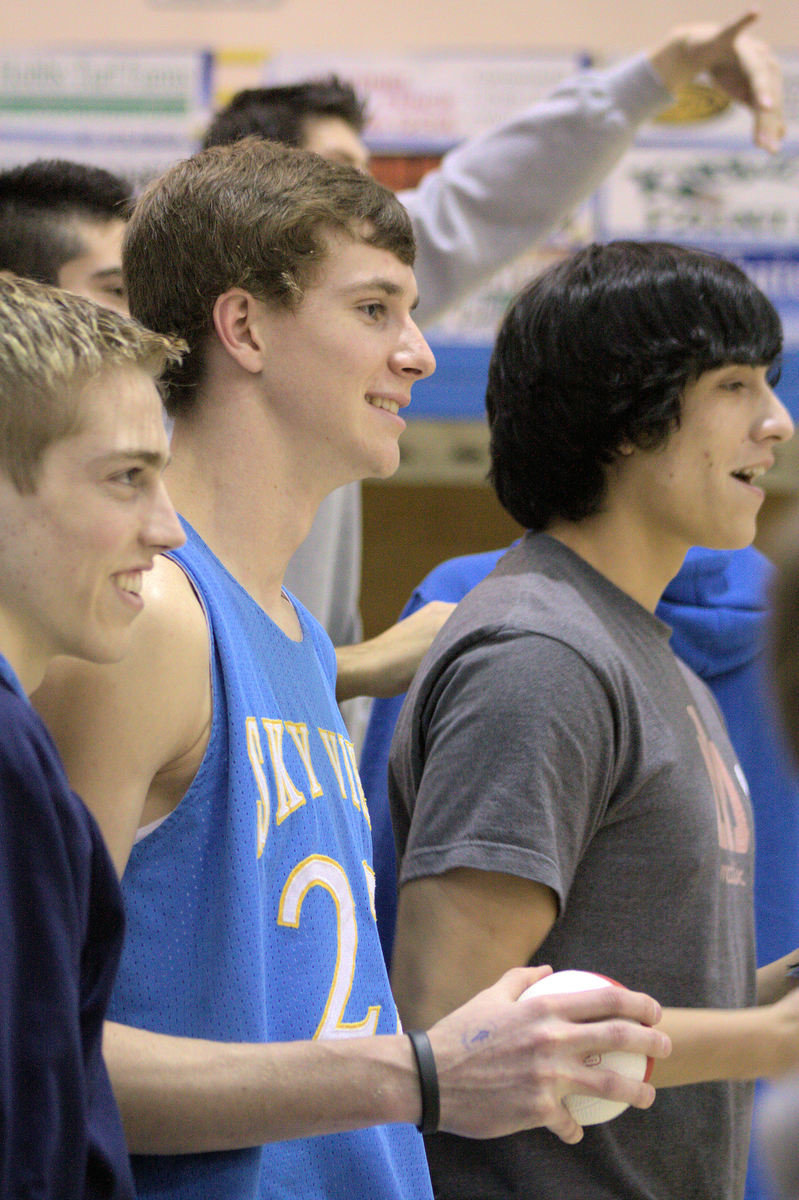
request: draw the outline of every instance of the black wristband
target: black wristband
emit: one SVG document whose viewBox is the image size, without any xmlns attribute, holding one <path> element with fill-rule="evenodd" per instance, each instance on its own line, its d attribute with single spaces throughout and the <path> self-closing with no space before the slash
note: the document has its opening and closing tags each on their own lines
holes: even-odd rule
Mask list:
<svg viewBox="0 0 799 1200">
<path fill-rule="evenodd" d="M 408 1031 L 407 1035 L 411 1043 L 418 1068 L 422 1105 L 421 1120 L 417 1127 L 422 1134 L 427 1135 L 437 1132 L 440 1120 L 440 1095 L 436 1063 L 428 1035 L 422 1031 Z"/>
</svg>

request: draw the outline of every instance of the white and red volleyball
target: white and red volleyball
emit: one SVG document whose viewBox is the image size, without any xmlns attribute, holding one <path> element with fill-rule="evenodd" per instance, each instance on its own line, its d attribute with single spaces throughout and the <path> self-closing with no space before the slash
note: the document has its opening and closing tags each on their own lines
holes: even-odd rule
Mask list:
<svg viewBox="0 0 799 1200">
<path fill-rule="evenodd" d="M 624 987 L 617 981 L 593 972 L 578 970 L 565 970 L 551 974 L 533 984 L 522 993 L 520 999 L 547 994 L 565 994 L 604 988 L 610 985 Z M 581 1127 L 605 1122 L 621 1114 L 629 1106 L 625 1103 L 585 1094 L 573 1093 L 565 1096 L 562 1102 Z M 608 1051 L 597 1055 L 589 1065 L 600 1066 L 637 1081 L 649 1080 L 654 1061 L 643 1054 L 624 1051 Z"/>
</svg>

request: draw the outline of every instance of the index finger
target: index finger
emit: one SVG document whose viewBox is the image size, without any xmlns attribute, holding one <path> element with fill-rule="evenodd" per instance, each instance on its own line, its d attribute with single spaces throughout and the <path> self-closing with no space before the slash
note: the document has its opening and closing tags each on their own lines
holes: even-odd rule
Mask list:
<svg viewBox="0 0 799 1200">
<path fill-rule="evenodd" d="M 724 41 L 733 42 L 740 33 L 760 17 L 760 9 L 753 8 L 748 10 L 742 15 L 726 25 L 721 25 L 716 38 L 719 42 Z"/>
<path fill-rule="evenodd" d="M 540 1004 L 551 1002 L 547 1007 L 563 1019 L 578 1023 L 593 1022 L 618 1018 L 649 1026 L 657 1025 L 662 1018 L 661 1005 L 652 996 L 615 985 L 610 985 L 579 992 L 567 993 L 552 993 L 540 996 L 533 996 L 521 1003 L 534 1002 Z"/>
</svg>

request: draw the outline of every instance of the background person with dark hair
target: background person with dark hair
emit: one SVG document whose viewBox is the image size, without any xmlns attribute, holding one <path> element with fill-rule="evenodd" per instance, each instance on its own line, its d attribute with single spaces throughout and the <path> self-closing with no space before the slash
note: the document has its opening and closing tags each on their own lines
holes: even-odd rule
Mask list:
<svg viewBox="0 0 799 1200">
<path fill-rule="evenodd" d="M 127 182 L 101 168 L 63 160 L 40 160 L 0 172 L 0 269 L 81 294 L 123 314 L 127 313 L 127 299 L 122 277 L 121 254 L 122 240 L 132 198 Z"/>
<path fill-rule="evenodd" d="M 358 96 L 353 87 L 334 74 L 325 79 L 247 89 L 236 93 L 226 106 L 215 114 L 203 138 L 202 147 L 227 144 L 252 135 L 300 148 L 310 149 L 333 161 L 367 170 L 369 155 L 362 138 L 367 121 L 367 107 L 365 99 Z"/>
</svg>

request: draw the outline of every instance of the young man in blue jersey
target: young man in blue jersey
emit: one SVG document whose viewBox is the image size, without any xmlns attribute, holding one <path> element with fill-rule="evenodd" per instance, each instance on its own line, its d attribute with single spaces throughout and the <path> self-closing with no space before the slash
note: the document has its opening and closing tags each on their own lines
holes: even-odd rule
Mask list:
<svg viewBox="0 0 799 1200">
<path fill-rule="evenodd" d="M 101 664 L 120 660 L 129 645 L 132 624 L 142 608 L 142 578 L 159 552 L 179 546 L 184 536 L 161 481 L 168 453 L 155 377 L 177 351 L 174 343 L 86 300 L 3 273 L 0 279 L 0 963 L 0 1192 L 5 1197 L 37 1196 L 45 1200 L 128 1200 L 134 1193 L 122 1128 L 101 1053 L 103 1021 L 122 944 L 122 903 L 115 872 L 95 822 L 70 787 L 54 744 L 28 700 L 54 656 L 71 653 Z"/>
<path fill-rule="evenodd" d="M 102 671 L 64 663 L 52 672 L 39 700 L 56 728 L 73 779 L 97 815 L 122 878 L 129 928 L 104 1046 L 134 1158 L 137 1187 L 143 1197 L 429 1197 L 429 1178 L 416 1123 L 484 1137 L 543 1122 L 569 1142 L 582 1134 L 559 1101 L 576 1084 L 647 1106 L 652 1090 L 586 1066 L 586 1053 L 620 1041 L 661 1056 L 668 1050 L 659 1032 L 612 1016 L 654 1022 L 660 1012 L 654 1000 L 609 988 L 582 999 L 516 1002 L 533 973 L 520 968 L 431 1030 L 420 1077 L 410 1039 L 400 1034 L 374 923 L 369 819 L 349 739 L 334 703 L 334 651 L 322 629 L 281 585 L 286 563 L 306 532 L 321 497 L 341 482 L 394 471 L 412 384 L 433 370 L 432 355 L 410 316 L 416 299 L 411 222 L 395 197 L 358 171 L 264 141 L 210 149 L 167 172 L 144 193 L 130 221 L 124 259 L 132 310 L 151 326 L 183 331 L 190 347 L 183 369 L 168 376 L 173 427 L 171 485 L 186 526 L 187 548 L 159 563 L 131 652 L 121 666 Z"/>
<path fill-rule="evenodd" d="M 389 765 L 389 786 L 401 867 L 392 979 L 403 1021 L 429 1023 L 509 963 L 521 960 L 596 971 L 659 995 L 674 1053 L 654 1066 L 658 1100 L 647 1114 L 625 1113 L 568 1149 L 539 1129 L 482 1144 L 445 1134 L 428 1140 L 435 1195 L 450 1199 L 520 1193 L 533 1183 L 537 1198 L 740 1200 L 744 1186 L 754 1079 L 799 1067 L 799 995 L 788 972 L 797 952 L 755 970 L 753 919 L 753 826 L 747 784 L 710 691 L 669 649 L 670 630 L 654 611 L 692 544 L 731 550 L 751 543 L 764 493 L 758 483 L 794 426 L 773 390 L 783 338 L 775 309 L 738 267 L 716 256 L 662 243 L 619 242 L 587 247 L 545 272 L 516 298 L 503 321 L 491 360 L 486 400 L 491 436 L 491 476 L 500 501 L 528 532 L 461 602 L 422 663 L 400 714 Z"/>
</svg>

